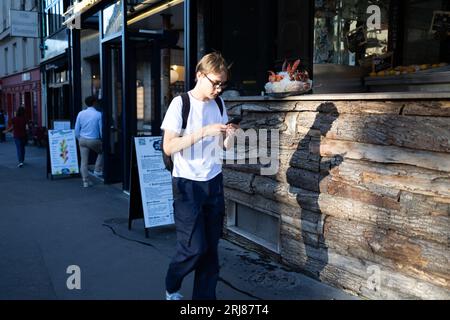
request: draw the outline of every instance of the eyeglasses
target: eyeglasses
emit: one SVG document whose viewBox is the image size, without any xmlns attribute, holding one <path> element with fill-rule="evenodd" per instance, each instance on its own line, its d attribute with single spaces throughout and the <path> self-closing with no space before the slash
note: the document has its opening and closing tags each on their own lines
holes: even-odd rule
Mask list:
<svg viewBox="0 0 450 320">
<path fill-rule="evenodd" d="M 219 81 L 214 81 L 209 78 L 206 74 L 204 74 L 205 76 L 210 82 L 215 89 L 222 89 L 226 88 L 227 84 L 226 82 L 223 83 Z"/>
</svg>

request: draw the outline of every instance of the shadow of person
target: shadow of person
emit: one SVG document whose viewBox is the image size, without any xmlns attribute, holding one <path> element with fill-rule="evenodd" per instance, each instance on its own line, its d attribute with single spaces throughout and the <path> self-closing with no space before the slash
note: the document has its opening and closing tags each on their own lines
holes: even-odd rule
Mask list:
<svg viewBox="0 0 450 320">
<path fill-rule="evenodd" d="M 320 154 L 320 142 L 327 134 L 330 130 L 334 121 L 338 118 L 339 114 L 337 109 L 334 103 L 323 103 L 318 106 L 314 121 L 307 132 L 297 145 L 297 149 L 289 161 L 289 167 L 286 172 L 287 180 L 291 192 L 296 194 L 297 201 L 301 208 L 298 218 L 300 222 L 298 233 L 299 231 L 302 237 L 296 237 L 296 240 L 303 243 L 298 243 L 300 251 L 296 252 L 300 255 L 295 259 L 297 264 L 303 272 L 317 279 L 321 279 L 321 273 L 328 263 L 328 248 L 325 241 L 324 234 L 324 228 L 326 217 L 321 211 L 319 200 L 321 182 L 326 183 L 325 179 L 330 175 L 330 170 L 342 163 L 343 159 L 342 155 L 336 155 L 332 157 L 322 157 Z"/>
</svg>

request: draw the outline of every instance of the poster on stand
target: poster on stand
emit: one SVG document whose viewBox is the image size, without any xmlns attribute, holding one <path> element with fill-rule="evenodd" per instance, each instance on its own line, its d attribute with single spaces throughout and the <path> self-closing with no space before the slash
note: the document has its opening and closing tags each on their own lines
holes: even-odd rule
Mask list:
<svg viewBox="0 0 450 320">
<path fill-rule="evenodd" d="M 170 172 L 166 170 L 162 157 L 162 136 L 154 137 L 135 137 L 136 158 L 138 167 L 140 188 L 141 193 L 145 227 L 146 228 L 165 225 L 174 223 L 173 206 L 172 179 Z"/>
<path fill-rule="evenodd" d="M 64 175 L 77 174 L 79 173 L 77 149 L 74 130 L 48 130 L 49 148 L 51 164 L 51 175 Z"/>
</svg>

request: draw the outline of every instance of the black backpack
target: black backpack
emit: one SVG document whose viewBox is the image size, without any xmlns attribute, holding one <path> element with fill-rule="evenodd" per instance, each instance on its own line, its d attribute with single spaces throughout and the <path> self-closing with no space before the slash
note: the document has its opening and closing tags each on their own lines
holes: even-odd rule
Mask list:
<svg viewBox="0 0 450 320">
<path fill-rule="evenodd" d="M 182 130 L 186 129 L 187 124 L 187 120 L 189 115 L 190 109 L 190 101 L 188 93 L 183 93 L 180 95 L 182 99 Z M 163 149 L 162 151 L 162 155 L 165 166 L 165 167 L 168 171 L 172 172 L 173 168 L 173 163 L 172 159 L 170 155 L 166 155 L 166 154 Z M 221 98 L 216 96 L 215 101 L 219 108 L 221 116 L 223 116 L 223 104 Z M 162 133 L 162 147 L 164 144 L 164 130 Z"/>
</svg>

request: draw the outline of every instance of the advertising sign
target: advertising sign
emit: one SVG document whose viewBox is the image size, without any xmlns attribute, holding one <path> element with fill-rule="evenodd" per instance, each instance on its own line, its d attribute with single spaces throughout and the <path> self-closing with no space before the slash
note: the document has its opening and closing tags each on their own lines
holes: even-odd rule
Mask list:
<svg viewBox="0 0 450 320">
<path fill-rule="evenodd" d="M 162 157 L 162 136 L 156 137 L 135 137 L 136 158 L 138 167 L 140 187 L 145 226 L 146 228 L 170 224 L 174 224 L 173 205 L 172 180 L 170 172 L 165 169 L 164 163 Z"/>
<path fill-rule="evenodd" d="M 20 37 L 37 38 L 39 37 L 38 32 L 38 13 L 34 11 L 26 11 L 10 10 L 11 34 L 11 36 L 16 37 Z"/>
<path fill-rule="evenodd" d="M 49 148 L 51 164 L 51 175 L 64 175 L 75 174 L 79 173 L 77 149 L 76 145 L 75 134 L 75 130 L 48 130 L 49 144 Z"/>
</svg>

